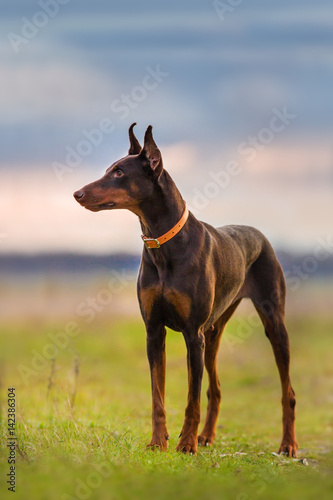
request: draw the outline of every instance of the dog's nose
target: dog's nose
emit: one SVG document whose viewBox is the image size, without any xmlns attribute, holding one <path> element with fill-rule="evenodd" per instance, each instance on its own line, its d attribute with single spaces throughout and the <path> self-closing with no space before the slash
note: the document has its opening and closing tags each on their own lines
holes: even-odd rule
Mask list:
<svg viewBox="0 0 333 500">
<path fill-rule="evenodd" d="M 84 195 L 84 191 L 80 190 L 77 191 L 73 194 L 74 198 L 78 201 L 82 199 Z"/>
</svg>

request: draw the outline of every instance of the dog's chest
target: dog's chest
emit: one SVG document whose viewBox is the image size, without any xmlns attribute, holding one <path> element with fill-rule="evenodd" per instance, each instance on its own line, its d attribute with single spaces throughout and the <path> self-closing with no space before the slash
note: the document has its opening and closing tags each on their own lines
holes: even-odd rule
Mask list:
<svg viewBox="0 0 333 500">
<path fill-rule="evenodd" d="M 159 320 L 172 329 L 177 331 L 183 330 L 188 323 L 193 313 L 193 301 L 190 295 L 171 286 L 163 285 L 161 283 L 145 288 L 141 288 L 139 293 L 140 305 L 145 319 L 154 321 Z"/>
<path fill-rule="evenodd" d="M 191 316 L 192 310 L 192 300 L 190 296 L 184 292 L 179 291 L 171 287 L 163 288 L 162 298 L 161 296 L 161 302 L 165 324 L 169 327 L 175 330 L 182 330 L 189 321 Z"/>
</svg>

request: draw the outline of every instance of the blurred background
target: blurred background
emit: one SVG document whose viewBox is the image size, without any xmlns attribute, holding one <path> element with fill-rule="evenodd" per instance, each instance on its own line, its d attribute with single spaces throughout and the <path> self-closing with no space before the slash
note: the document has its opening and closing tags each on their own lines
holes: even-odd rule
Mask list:
<svg viewBox="0 0 333 500">
<path fill-rule="evenodd" d="M 1 93 L 0 140 L 1 144 L 0 191 L 0 268 L 8 297 L 7 277 L 24 273 L 44 279 L 50 274 L 84 273 L 126 268 L 136 274 L 142 244 L 139 225 L 133 214 L 123 211 L 93 213 L 83 210 L 71 197 L 74 191 L 102 175 L 107 167 L 128 151 L 128 125 L 137 121 L 136 133 L 141 142 L 147 125 L 152 123 L 156 140 L 163 154 L 165 166 L 174 178 L 190 208 L 198 217 L 215 225 L 234 223 L 254 225 L 264 232 L 274 245 L 294 288 L 306 284 L 310 278 L 328 278 L 332 273 L 332 253 L 333 165 L 332 161 L 333 7 L 329 0 L 264 1 L 236 2 L 171 1 L 166 3 L 125 1 L 119 2 L 72 0 L 18 1 L 2 5 L 1 28 Z M 2 301 L 3 313 L 9 309 Z"/>
<path fill-rule="evenodd" d="M 324 297 L 311 293 L 310 301 L 317 297 L 320 308 L 328 302 L 327 292 L 333 271 L 332 254 L 333 165 L 332 161 L 333 7 L 329 0 L 264 1 L 234 2 L 170 1 L 166 3 L 128 0 L 121 2 L 74 0 L 18 1 L 2 5 L 1 28 L 1 71 L 0 264 L 3 299 L 0 306 L 4 315 L 30 313 L 38 293 L 41 299 L 35 305 L 37 316 L 55 307 L 54 280 L 68 279 L 71 300 L 58 296 L 59 307 L 72 315 L 78 300 L 72 287 L 84 290 L 81 280 L 107 279 L 109 270 L 130 273 L 134 284 L 142 246 L 138 221 L 131 213 L 123 211 L 92 213 L 82 209 L 71 196 L 74 191 L 101 176 L 109 165 L 128 151 L 128 125 L 137 121 L 136 133 L 141 142 L 148 123 L 153 125 L 155 138 L 162 152 L 166 169 L 171 173 L 189 206 L 198 217 L 215 225 L 234 223 L 255 225 L 272 241 L 285 270 L 289 289 L 295 291 L 317 281 Z M 18 308 L 18 294 L 23 297 Z"/>
<path fill-rule="evenodd" d="M 102 175 L 107 167 L 126 152 L 128 147 L 127 130 L 132 121 L 138 123 L 136 131 L 141 141 L 148 123 L 153 125 L 156 140 L 162 151 L 166 167 L 175 179 L 186 201 L 199 217 L 215 225 L 242 223 L 258 226 L 279 248 L 312 251 L 318 237 L 327 235 L 331 231 L 333 172 L 332 152 L 333 108 L 332 90 L 333 80 L 333 6 L 329 0 L 309 1 L 254 0 L 250 2 L 203 2 L 198 0 L 181 2 L 125 1 L 121 2 L 65 0 L 57 2 L 17 0 L 3 4 L 1 20 L 1 130 L 0 211 L 1 253 L 77 252 L 99 254 L 129 251 L 137 253 L 141 250 L 140 229 L 133 214 L 122 212 L 88 213 L 73 201 L 72 192 Z M 212 174 L 227 170 L 230 161 L 240 162 L 239 172 L 221 185 L 209 186 Z M 107 120 L 107 132 L 96 133 L 103 120 Z M 271 121 L 277 112 L 284 115 L 284 120 Z"/>
</svg>

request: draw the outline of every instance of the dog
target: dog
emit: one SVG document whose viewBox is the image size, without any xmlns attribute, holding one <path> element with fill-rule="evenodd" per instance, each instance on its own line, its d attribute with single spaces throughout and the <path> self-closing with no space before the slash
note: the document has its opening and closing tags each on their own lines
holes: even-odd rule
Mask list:
<svg viewBox="0 0 333 500">
<path fill-rule="evenodd" d="M 243 298 L 251 299 L 264 326 L 265 332 L 272 346 L 281 381 L 282 393 L 283 433 L 279 452 L 296 458 L 298 446 L 295 434 L 295 394 L 290 381 L 289 369 L 290 355 L 288 334 L 284 322 L 285 297 L 286 287 L 283 272 L 270 243 L 260 231 L 250 226 L 231 225 L 215 228 L 204 222 L 199 221 L 188 209 L 172 178 L 164 168 L 161 153 L 154 140 L 151 125 L 146 129 L 143 148 L 133 132 L 134 122 L 129 129 L 130 148 L 127 155 L 111 165 L 102 178 L 87 185 L 74 193 L 74 198 L 85 208 L 95 212 L 102 210 L 127 209 L 138 216 L 143 233 L 142 238 L 144 244 L 137 285 L 138 298 L 147 336 L 147 352 L 151 376 L 152 398 L 152 438 L 148 447 L 166 450 L 169 438 L 166 423 L 165 400 L 165 349 L 166 327 L 183 333 L 187 350 L 188 386 L 188 397 L 184 421 L 177 450 L 186 453 L 196 454 L 198 445 L 208 446 L 213 444 L 221 398 L 221 393 L 216 363 L 221 336 L 226 324 Z M 207 416 L 202 430 L 199 435 L 201 387 L 204 365 L 207 371 L 209 379 Z"/>
</svg>

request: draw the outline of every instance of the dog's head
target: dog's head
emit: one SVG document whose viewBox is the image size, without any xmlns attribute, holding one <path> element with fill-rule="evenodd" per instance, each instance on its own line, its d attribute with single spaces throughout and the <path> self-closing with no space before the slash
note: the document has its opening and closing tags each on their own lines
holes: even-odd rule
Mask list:
<svg viewBox="0 0 333 500">
<path fill-rule="evenodd" d="M 150 198 L 163 171 L 163 164 L 161 154 L 153 138 L 151 125 L 147 128 L 144 139 L 144 145 L 142 148 L 132 129 L 137 124 L 133 123 L 129 129 L 130 146 L 127 156 L 117 161 L 110 166 L 103 177 L 85 186 L 74 193 L 74 198 L 84 207 L 92 211 L 96 211 L 120 208 L 124 208 L 136 212 L 137 207 L 144 201 Z"/>
</svg>

